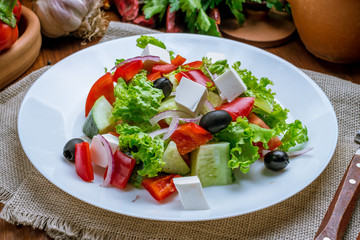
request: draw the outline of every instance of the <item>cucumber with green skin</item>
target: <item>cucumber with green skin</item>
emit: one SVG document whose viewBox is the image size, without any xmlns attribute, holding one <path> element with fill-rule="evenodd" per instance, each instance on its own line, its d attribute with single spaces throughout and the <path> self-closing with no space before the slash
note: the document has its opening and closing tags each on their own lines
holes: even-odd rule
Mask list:
<svg viewBox="0 0 360 240">
<path fill-rule="evenodd" d="M 111 120 L 112 112 L 113 108 L 112 106 L 103 95 L 101 97 L 97 99 L 92 108 L 83 126 L 83 130 L 84 134 L 91 138 L 96 135 L 99 134 L 105 133 L 113 127 L 113 123 Z"/>
<path fill-rule="evenodd" d="M 230 144 L 226 142 L 217 143 L 202 145 L 191 153 L 190 160 L 191 158 L 191 176 L 198 176 L 200 180 L 203 187 L 215 185 L 225 185 L 232 184 L 233 180 L 232 170 L 228 166 L 228 162 L 230 159 Z"/>
<path fill-rule="evenodd" d="M 172 173 L 181 175 L 185 175 L 189 173 L 190 169 L 186 163 L 181 156 L 177 149 L 175 142 L 171 141 L 168 145 L 163 155 L 162 159 L 165 165 L 163 166 L 162 171 L 168 173 Z"/>
</svg>

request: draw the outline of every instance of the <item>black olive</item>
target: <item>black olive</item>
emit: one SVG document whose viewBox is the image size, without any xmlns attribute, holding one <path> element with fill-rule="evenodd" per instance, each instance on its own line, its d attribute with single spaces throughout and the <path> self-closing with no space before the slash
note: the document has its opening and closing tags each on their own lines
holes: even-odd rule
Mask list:
<svg viewBox="0 0 360 240">
<path fill-rule="evenodd" d="M 163 77 L 156 79 L 153 83 L 153 85 L 154 87 L 162 90 L 165 97 L 166 98 L 171 94 L 173 87 L 173 85 L 170 80 L 164 77 Z"/>
<path fill-rule="evenodd" d="M 289 157 L 287 153 L 283 151 L 279 150 L 275 150 L 268 153 L 264 156 L 264 163 L 266 167 L 272 170 L 277 171 L 284 169 L 288 164 L 289 162 Z"/>
<path fill-rule="evenodd" d="M 85 142 L 81 139 L 79 138 L 76 138 L 69 140 L 65 145 L 63 149 L 63 154 L 66 159 L 70 161 L 75 161 L 75 146 L 78 142 L 79 143 Z"/>
<path fill-rule="evenodd" d="M 201 119 L 199 125 L 206 130 L 213 134 L 218 132 L 224 129 L 231 123 L 232 119 L 231 115 L 227 112 L 223 110 L 215 110 L 217 111 L 212 111 L 204 115 Z"/>
</svg>

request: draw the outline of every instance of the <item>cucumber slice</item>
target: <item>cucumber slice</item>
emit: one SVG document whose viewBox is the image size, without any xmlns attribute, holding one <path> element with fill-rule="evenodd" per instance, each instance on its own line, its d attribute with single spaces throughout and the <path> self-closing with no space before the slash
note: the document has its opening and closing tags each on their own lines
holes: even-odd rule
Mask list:
<svg viewBox="0 0 360 240">
<path fill-rule="evenodd" d="M 163 167 L 162 171 L 168 173 L 172 173 L 181 175 L 185 175 L 189 173 L 190 169 L 179 153 L 176 146 L 175 142 L 171 141 L 168 145 L 165 151 L 162 159 L 165 164 Z"/>
<path fill-rule="evenodd" d="M 233 180 L 232 174 L 232 170 L 228 166 L 228 162 L 230 159 L 230 144 L 226 142 L 217 143 L 202 145 L 191 153 L 191 176 L 198 176 L 200 180 L 203 187 L 215 185 L 224 185 L 231 184 Z"/>
<path fill-rule="evenodd" d="M 97 99 L 92 108 L 83 126 L 83 131 L 87 136 L 91 138 L 96 135 L 108 132 L 113 126 L 113 124 L 111 121 L 112 112 L 113 108 L 112 106 L 103 95 L 101 97 Z"/>
</svg>

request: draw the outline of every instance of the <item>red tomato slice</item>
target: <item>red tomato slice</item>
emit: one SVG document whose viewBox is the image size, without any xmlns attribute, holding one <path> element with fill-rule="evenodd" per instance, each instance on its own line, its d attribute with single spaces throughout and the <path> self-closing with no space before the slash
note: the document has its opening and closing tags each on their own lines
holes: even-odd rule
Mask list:
<svg viewBox="0 0 360 240">
<path fill-rule="evenodd" d="M 157 79 L 162 77 L 161 73 L 159 72 L 156 72 L 152 73 L 148 75 L 147 74 L 147 78 L 148 80 L 153 82 L 154 81 Z"/>
<path fill-rule="evenodd" d="M 254 114 L 255 113 L 250 113 L 247 118 L 249 122 L 263 128 L 270 129 L 266 123 L 261 119 Z M 270 140 L 267 144 L 268 144 L 268 150 L 273 150 L 277 148 L 282 144 L 281 140 L 277 137 L 275 137 L 271 139 Z M 258 143 L 254 143 L 254 145 L 259 147 L 259 153 L 260 151 L 261 153 L 264 148 L 262 143 L 260 142 L 256 142 Z"/>
<path fill-rule="evenodd" d="M 206 87 L 207 87 L 208 83 L 210 84 L 210 87 L 214 85 L 214 84 L 201 70 L 197 69 L 193 70 L 176 73 L 175 77 L 180 83 L 182 77 L 185 77 L 197 83 Z"/>
<path fill-rule="evenodd" d="M 131 175 L 132 171 L 135 166 L 136 162 L 136 160 L 126 155 L 117 149 L 114 154 L 114 170 L 111 179 L 110 184 L 117 188 L 121 189 L 125 188 L 128 181 Z"/>
<path fill-rule="evenodd" d="M 184 65 L 185 66 L 192 68 L 200 68 L 202 64 L 202 61 L 193 61 L 195 62 L 191 62 Z"/>
<path fill-rule="evenodd" d="M 176 177 L 182 177 L 179 175 L 172 174 L 170 175 L 160 176 L 153 178 L 143 179 L 142 184 L 147 191 L 158 201 L 162 201 L 173 193 L 176 192 L 176 189 L 172 179 Z"/>
<path fill-rule="evenodd" d="M 231 116 L 232 117 L 232 121 L 237 121 L 235 120 L 239 117 L 247 117 L 251 112 L 253 108 L 254 102 L 254 98 L 252 97 L 241 97 L 243 98 L 238 98 L 228 103 L 225 103 L 216 108 L 216 110 L 224 110 L 228 112 Z"/>
<path fill-rule="evenodd" d="M 114 92 L 114 88 L 113 79 L 110 72 L 108 72 L 94 83 L 88 94 L 85 107 L 85 115 L 86 117 L 89 113 L 96 100 L 103 95 L 104 95 L 107 100 L 108 100 L 111 105 L 115 102 Z"/>
<path fill-rule="evenodd" d="M 158 65 L 154 65 L 152 69 L 152 73 L 156 72 L 160 72 L 162 74 L 171 72 L 177 69 L 178 67 L 177 65 L 171 64 L 166 64 L 160 65 L 162 64 L 156 64 Z"/>
<path fill-rule="evenodd" d="M 118 67 L 115 72 L 113 78 L 114 81 L 117 82 L 118 78 L 122 77 L 125 81 L 129 81 L 130 80 L 138 73 L 143 69 L 144 65 L 142 60 L 134 60 L 136 61 L 132 61 Z"/>
<path fill-rule="evenodd" d="M 186 123 L 179 126 L 171 136 L 171 140 L 175 142 L 178 150 L 181 155 L 187 154 L 200 146 L 206 143 L 212 139 L 212 137 L 211 133 L 207 131 L 198 125 L 194 123 L 190 122 L 191 123 Z"/>
<path fill-rule="evenodd" d="M 179 55 L 177 55 L 176 58 L 175 58 L 172 60 L 171 61 L 172 64 L 179 66 L 183 64 L 186 60 L 186 59 Z"/>
<path fill-rule="evenodd" d="M 92 166 L 91 162 L 89 144 L 88 142 L 83 142 L 75 145 L 75 166 L 76 172 L 78 175 L 80 177 L 85 181 L 89 182 L 93 180 L 94 180 L 93 166 Z"/>
</svg>

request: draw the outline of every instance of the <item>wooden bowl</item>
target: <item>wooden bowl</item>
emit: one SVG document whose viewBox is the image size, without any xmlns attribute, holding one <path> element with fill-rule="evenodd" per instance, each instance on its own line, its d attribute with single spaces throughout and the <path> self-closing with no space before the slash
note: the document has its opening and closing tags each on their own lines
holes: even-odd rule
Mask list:
<svg viewBox="0 0 360 240">
<path fill-rule="evenodd" d="M 0 89 L 4 88 L 7 85 L 16 79 L 30 67 L 34 62 L 38 56 L 41 46 L 42 39 L 40 29 L 40 23 L 36 14 L 32 12 L 28 7 L 22 6 L 22 16 L 18 26 L 19 28 L 19 34 L 20 36 L 14 44 L 9 49 L 5 51 L 0 53 Z"/>
</svg>

